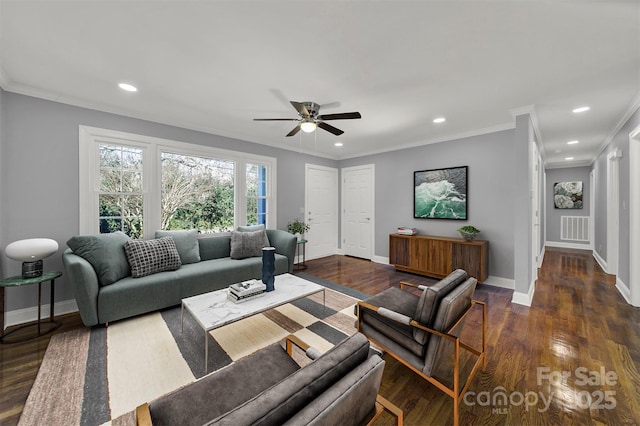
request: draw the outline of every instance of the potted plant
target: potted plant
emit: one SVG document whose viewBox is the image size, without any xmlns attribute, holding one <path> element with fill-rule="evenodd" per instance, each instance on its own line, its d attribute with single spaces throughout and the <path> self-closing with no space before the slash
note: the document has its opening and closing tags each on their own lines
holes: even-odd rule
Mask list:
<svg viewBox="0 0 640 426">
<path fill-rule="evenodd" d="M 292 234 L 296 235 L 300 238 L 299 236 L 303 235 L 306 232 L 310 230 L 310 225 L 306 224 L 302 221 L 296 218 L 294 221 L 288 223 L 287 226 L 287 231 Z"/>
<path fill-rule="evenodd" d="M 480 230 L 471 225 L 467 225 L 462 227 L 457 230 L 461 235 L 464 239 L 469 241 L 474 240 L 478 233 L 480 233 Z"/>
</svg>

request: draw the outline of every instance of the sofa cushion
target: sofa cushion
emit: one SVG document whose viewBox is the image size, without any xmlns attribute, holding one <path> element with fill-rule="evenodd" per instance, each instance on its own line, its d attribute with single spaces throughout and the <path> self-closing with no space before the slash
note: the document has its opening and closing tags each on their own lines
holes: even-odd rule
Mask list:
<svg viewBox="0 0 640 426">
<path fill-rule="evenodd" d="M 103 286 L 111 284 L 131 274 L 130 267 L 124 249 L 124 244 L 131 239 L 127 235 L 120 231 L 102 234 L 74 236 L 67 241 L 67 245 L 76 255 L 80 256 L 89 262 L 95 271 L 100 285 Z"/>
<path fill-rule="evenodd" d="M 154 426 L 173 425 L 201 425 L 229 411 L 277 383 L 300 368 L 277 342 L 271 345 L 241 359 L 226 368 L 221 369 L 155 400 L 149 404 L 149 408 Z"/>
<path fill-rule="evenodd" d="M 182 264 L 188 264 L 200 262 L 200 250 L 197 237 L 198 235 L 198 231 L 194 229 L 190 230 L 159 230 L 155 232 L 155 238 L 159 238 L 167 236 L 171 236 L 175 243 Z"/>
<path fill-rule="evenodd" d="M 471 305 L 472 298 L 477 282 L 476 278 L 469 278 L 445 296 L 439 304 L 432 328 L 437 331 L 446 332 L 462 315 Z M 434 335 L 430 338 L 426 352 L 423 373 L 430 377 L 440 361 L 442 355 L 447 347 L 452 348 L 452 344 L 444 344 L 443 338 Z"/>
<path fill-rule="evenodd" d="M 199 248 L 201 261 L 215 259 L 230 257 L 230 244 L 231 236 L 229 235 L 218 236 L 214 234 L 201 234 L 198 238 Z"/>
<path fill-rule="evenodd" d="M 246 232 L 232 231 L 231 236 L 231 246 L 230 257 L 233 259 L 242 259 L 250 257 L 255 257 L 262 256 L 262 249 L 264 246 L 264 231 L 258 230 L 259 231 Z"/>
<path fill-rule="evenodd" d="M 419 301 L 413 318 L 417 321 L 426 326 L 432 328 L 435 315 L 440 302 L 451 290 L 464 281 L 467 277 L 467 272 L 461 269 L 457 269 L 434 285 L 424 289 Z M 416 328 L 413 332 L 414 339 L 422 344 L 427 344 L 430 334 L 422 330 Z"/>
<path fill-rule="evenodd" d="M 124 248 L 131 270 L 132 277 L 137 278 L 142 277 L 164 271 L 170 271 L 178 269 L 181 265 L 180 257 L 174 241 L 172 237 L 169 236 L 151 240 L 130 240 L 125 243 Z"/>
<path fill-rule="evenodd" d="M 271 425 L 282 424 L 368 358 L 369 348 L 369 342 L 361 333 L 356 334 L 344 340 L 313 362 L 290 375 L 280 382 L 239 406 L 209 423 L 211 425 L 238 425 L 242 424 L 263 425 Z"/>
<path fill-rule="evenodd" d="M 350 425 L 363 424 L 374 408 L 383 373 L 385 362 L 377 355 L 372 355 L 368 359 L 351 371 L 286 422 L 284 426 L 304 425 L 309 426 L 340 425 Z"/>
<path fill-rule="evenodd" d="M 368 309 L 362 309 L 360 314 L 362 322 L 388 336 L 397 343 L 401 345 L 420 358 L 424 355 L 424 345 L 416 341 L 413 336 L 413 327 L 407 324 L 400 323 Z M 365 302 L 377 307 L 382 307 L 406 316 L 411 317 L 415 312 L 419 297 L 409 292 L 395 287 L 391 287 L 376 295 L 366 299 Z"/>
<path fill-rule="evenodd" d="M 255 225 L 239 226 L 236 231 L 243 232 L 253 232 L 261 230 L 264 232 L 264 247 L 268 247 L 270 246 L 270 242 L 268 236 L 266 232 L 266 228 L 264 224 L 258 224 L 260 225 Z"/>
</svg>

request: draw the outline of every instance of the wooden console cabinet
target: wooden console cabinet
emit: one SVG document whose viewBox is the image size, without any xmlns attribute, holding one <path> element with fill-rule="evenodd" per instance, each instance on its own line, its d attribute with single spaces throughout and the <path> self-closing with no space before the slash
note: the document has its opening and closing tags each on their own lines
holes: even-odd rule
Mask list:
<svg viewBox="0 0 640 426">
<path fill-rule="evenodd" d="M 456 269 L 464 269 L 471 276 L 477 278 L 479 282 L 483 282 L 488 278 L 489 272 L 488 251 L 490 242 L 482 240 L 467 241 L 462 239 L 421 235 L 410 236 L 397 234 L 390 234 L 389 241 L 389 263 L 395 266 L 396 270 L 404 271 L 437 278 L 443 278 Z"/>
</svg>

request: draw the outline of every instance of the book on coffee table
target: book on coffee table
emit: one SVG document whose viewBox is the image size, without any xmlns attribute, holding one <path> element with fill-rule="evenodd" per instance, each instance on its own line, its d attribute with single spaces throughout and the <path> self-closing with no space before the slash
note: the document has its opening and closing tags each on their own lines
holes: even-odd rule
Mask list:
<svg viewBox="0 0 640 426">
<path fill-rule="evenodd" d="M 253 280 L 244 281 L 236 284 L 232 284 L 229 288 L 229 292 L 238 298 L 252 295 L 266 291 L 266 285 L 260 280 L 253 279 Z"/>
<path fill-rule="evenodd" d="M 235 303 L 240 303 L 248 301 L 258 297 L 264 296 L 266 293 L 266 291 L 257 292 L 255 293 L 243 296 L 237 296 L 232 292 L 230 290 L 227 296 L 228 299 Z"/>
</svg>

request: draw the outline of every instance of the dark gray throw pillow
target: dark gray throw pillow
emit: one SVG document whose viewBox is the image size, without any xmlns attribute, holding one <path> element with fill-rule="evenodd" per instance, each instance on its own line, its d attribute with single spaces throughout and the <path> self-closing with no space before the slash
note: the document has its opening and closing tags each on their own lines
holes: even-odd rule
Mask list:
<svg viewBox="0 0 640 426">
<path fill-rule="evenodd" d="M 132 277 L 137 278 L 160 272 L 174 270 L 178 269 L 181 265 L 180 257 L 174 241 L 172 237 L 169 236 L 151 240 L 130 240 L 126 242 L 124 246 L 125 252 L 131 268 L 131 273 Z"/>
<path fill-rule="evenodd" d="M 230 256 L 233 259 L 242 259 L 252 257 L 262 256 L 262 249 L 264 246 L 264 231 L 260 230 L 253 232 L 246 232 L 232 231 L 231 236 L 230 249 L 231 247 Z"/>
<path fill-rule="evenodd" d="M 175 243 L 182 264 L 188 264 L 200 262 L 201 258 L 200 257 L 199 245 L 197 237 L 198 235 L 198 231 L 194 229 L 190 230 L 159 230 L 155 232 L 155 238 L 160 238 L 168 236 L 172 237 Z"/>
<path fill-rule="evenodd" d="M 67 245 L 76 255 L 80 256 L 86 260 L 91 264 L 95 271 L 100 285 L 105 286 L 113 283 L 131 274 L 129 264 L 124 249 L 124 244 L 131 239 L 127 235 L 120 231 L 115 231 L 117 232 L 92 235 L 85 235 L 75 236 L 67 241 Z"/>
<path fill-rule="evenodd" d="M 256 225 L 239 226 L 236 231 L 243 232 L 254 232 L 260 230 L 264 231 L 264 236 L 265 240 L 264 243 L 264 247 L 268 247 L 270 246 L 270 242 L 267 235 L 266 230 L 266 228 L 264 224 L 260 224 Z"/>
</svg>

